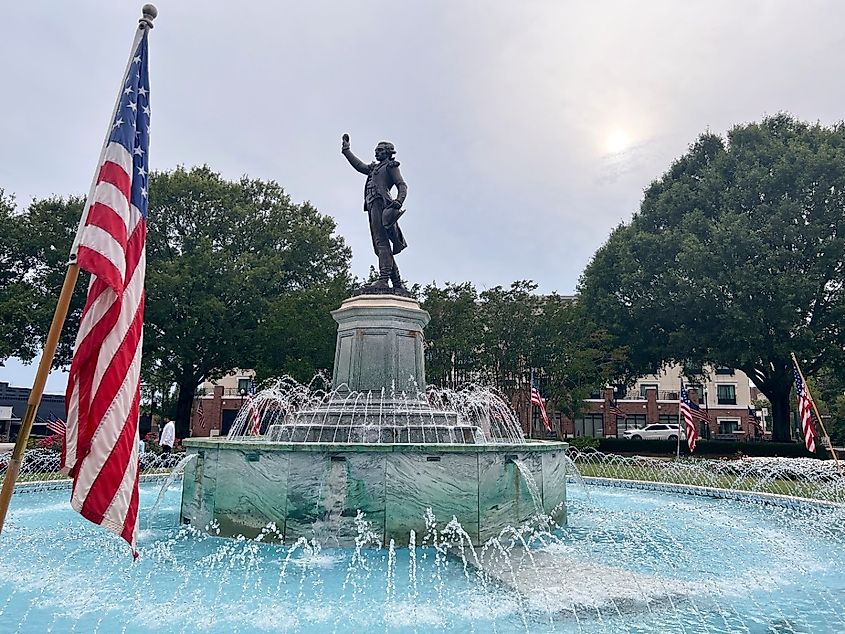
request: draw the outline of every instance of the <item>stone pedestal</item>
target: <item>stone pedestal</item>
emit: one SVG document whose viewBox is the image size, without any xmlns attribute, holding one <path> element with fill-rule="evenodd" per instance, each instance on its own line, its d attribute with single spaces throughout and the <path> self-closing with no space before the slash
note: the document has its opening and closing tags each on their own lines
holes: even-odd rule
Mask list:
<svg viewBox="0 0 845 634">
<path fill-rule="evenodd" d="M 385 397 L 403 392 L 411 396 L 424 391 L 426 384 L 424 363 L 423 330 L 430 320 L 429 314 L 421 308 L 415 299 L 391 295 L 360 295 L 346 300 L 332 314 L 338 325 L 333 384 L 339 393 L 354 391 L 361 392 L 372 392 L 379 396 L 385 389 Z"/>
<path fill-rule="evenodd" d="M 267 439 L 273 442 L 422 443 L 471 444 L 485 442 L 483 432 L 477 421 L 462 421 L 455 411 L 446 411 L 431 407 L 425 395 L 424 339 L 423 330 L 431 318 L 414 298 L 383 294 L 364 294 L 347 299 L 332 314 L 338 325 L 333 381 L 334 390 L 328 400 L 313 408 L 300 410 L 268 429 Z"/>
</svg>

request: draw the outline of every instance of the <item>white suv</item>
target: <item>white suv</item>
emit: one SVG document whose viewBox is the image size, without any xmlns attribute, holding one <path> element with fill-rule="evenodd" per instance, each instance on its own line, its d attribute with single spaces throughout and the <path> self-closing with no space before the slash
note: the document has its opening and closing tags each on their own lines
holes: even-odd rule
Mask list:
<svg viewBox="0 0 845 634">
<path fill-rule="evenodd" d="M 623 437 L 627 439 L 639 440 L 646 439 L 669 440 L 677 440 L 680 434 L 681 439 L 685 438 L 685 434 L 683 430 L 679 430 L 678 426 L 660 423 L 656 423 L 645 426 L 644 428 L 627 430 L 623 433 Z"/>
</svg>

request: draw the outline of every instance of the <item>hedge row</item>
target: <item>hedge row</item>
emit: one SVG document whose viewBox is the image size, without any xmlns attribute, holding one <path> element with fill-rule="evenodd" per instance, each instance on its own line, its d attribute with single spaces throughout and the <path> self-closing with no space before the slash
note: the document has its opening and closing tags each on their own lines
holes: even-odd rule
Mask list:
<svg viewBox="0 0 845 634">
<path fill-rule="evenodd" d="M 802 443 L 746 442 L 699 440 L 696 446 L 695 455 L 702 455 L 733 456 L 740 455 L 766 457 L 794 457 L 817 458 L 827 457 L 828 452 L 821 450 L 818 454 L 810 453 Z M 616 438 L 600 438 L 598 442 L 598 450 L 607 453 L 631 454 L 661 456 L 668 456 L 675 455 L 677 442 L 665 440 L 631 440 Z M 682 439 L 681 446 L 681 454 L 689 454 L 686 444 Z"/>
</svg>

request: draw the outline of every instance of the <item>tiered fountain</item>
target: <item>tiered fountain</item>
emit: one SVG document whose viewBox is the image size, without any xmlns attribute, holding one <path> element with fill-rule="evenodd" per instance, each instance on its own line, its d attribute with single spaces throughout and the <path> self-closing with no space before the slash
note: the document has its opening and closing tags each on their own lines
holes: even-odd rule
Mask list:
<svg viewBox="0 0 845 634">
<path fill-rule="evenodd" d="M 360 290 L 332 313 L 338 325 L 333 382 L 334 389 L 321 398 L 272 389 L 251 401 L 226 439 L 189 440 L 184 445 L 198 457 L 185 470 L 181 513 L 183 522 L 199 527 L 212 526 L 223 535 L 255 536 L 273 522 L 287 542 L 313 535 L 315 527 L 328 530 L 338 544 L 352 544 L 357 534 L 355 519 L 360 511 L 381 533 L 382 543 L 406 544 L 414 532 L 423 533 L 427 516 L 458 519 L 473 543 L 480 543 L 540 513 L 562 524 L 565 519 L 565 443 L 525 441 L 517 420 L 497 400 L 455 406 L 455 400 L 425 393 L 423 330 L 431 318 L 403 287 L 393 255 L 407 247 L 398 222 L 407 191 L 391 142 L 377 144 L 374 163 L 366 164 L 351 153 L 348 135 L 344 135 L 341 152 L 356 170 L 367 175 L 364 205 L 379 263 L 379 280 Z"/>
<path fill-rule="evenodd" d="M 318 531 L 340 545 L 352 544 L 358 533 L 355 522 L 359 510 L 379 530 L 382 543 L 406 544 L 412 532 L 424 534 L 427 511 L 442 519 L 456 518 L 475 544 L 484 542 L 507 527 L 517 526 L 541 512 L 560 524 L 565 521 L 565 442 L 526 441 L 512 412 L 492 392 L 477 389 L 463 393 L 421 392 L 417 386 L 425 385 L 423 330 L 430 318 L 417 301 L 407 296 L 381 293 L 353 296 L 332 313 L 338 326 L 332 391 L 311 393 L 279 383 L 258 394 L 243 410 L 227 438 L 189 439 L 184 445 L 198 457 L 187 465 L 184 478 L 181 514 L 183 522 L 201 529 L 210 525 L 222 535 L 256 536 L 273 522 L 287 543 Z"/>
</svg>

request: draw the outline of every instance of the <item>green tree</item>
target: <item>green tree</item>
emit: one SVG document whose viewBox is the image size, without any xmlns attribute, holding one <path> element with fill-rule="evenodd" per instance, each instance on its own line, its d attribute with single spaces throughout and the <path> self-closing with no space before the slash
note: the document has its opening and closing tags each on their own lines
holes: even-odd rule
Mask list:
<svg viewBox="0 0 845 634">
<path fill-rule="evenodd" d="M 617 347 L 612 337 L 592 321 L 581 302 L 555 294 L 545 296 L 535 294 L 536 285 L 529 281 L 517 281 L 508 288 L 496 287 L 478 295 L 471 283 L 447 284 L 442 289 L 433 284 L 425 287 L 423 307 L 431 314 L 431 322 L 426 330 L 426 377 L 433 383 L 455 387 L 468 382 L 479 381 L 494 385 L 510 398 L 521 389 L 524 397 L 532 371 L 544 394 L 557 408 L 571 417 L 578 414 L 582 402 L 591 392 L 623 375 L 627 366 L 627 350 Z"/>
<path fill-rule="evenodd" d="M 545 392 L 558 409 L 573 419 L 581 413 L 584 399 L 589 398 L 590 394 L 606 385 L 615 383 L 624 378 L 628 367 L 628 349 L 619 347 L 607 331 L 592 320 L 583 302 L 553 294 L 544 298 L 538 340 L 538 358 L 542 359 L 542 372 L 545 376 L 544 384 Z"/>
<path fill-rule="evenodd" d="M 0 190 L 0 361 L 12 356 L 31 361 L 43 347 L 55 308 L 57 298 L 64 279 L 69 250 L 79 222 L 83 201 L 80 197 L 65 198 L 55 197 L 34 201 L 23 211 L 16 211 L 12 199 L 4 196 Z M 70 362 L 77 328 L 65 327 L 56 354 L 55 367 L 65 366 Z M 78 284 L 71 301 L 68 319 L 69 324 L 78 324 L 85 298 L 86 288 L 84 284 Z"/>
<path fill-rule="evenodd" d="M 494 386 L 508 394 L 517 389 L 530 374 L 531 369 L 541 367 L 544 360 L 539 358 L 537 354 L 542 298 L 534 293 L 538 285 L 530 280 L 514 281 L 509 288 L 498 286 L 483 291 L 480 295 L 479 317 L 483 327 L 480 360 L 488 375 L 488 379 Z"/>
<path fill-rule="evenodd" d="M 326 306 L 336 306 L 349 283 L 348 265 L 351 254 L 341 238 L 334 235 L 335 223 L 308 203 L 294 204 L 277 183 L 244 178 L 232 183 L 205 167 L 154 174 L 151 179 L 147 247 L 148 257 L 146 287 L 148 300 L 145 323 L 144 353 L 148 369 L 161 369 L 179 386 L 176 417 L 178 434 L 186 434 L 194 392 L 204 377 L 218 378 L 236 367 L 257 367 L 266 373 L 290 371 L 302 378 L 317 367 L 331 366 L 326 343 L 315 346 L 314 341 L 334 342 L 333 329 L 326 318 L 307 319 Z"/>
<path fill-rule="evenodd" d="M 431 283 L 424 288 L 422 306 L 431 316 L 431 321 L 426 328 L 426 377 L 429 382 L 454 388 L 478 380 L 481 368 L 479 356 L 483 329 L 479 317 L 478 294 L 473 285 L 467 282 L 459 284 L 446 283 L 442 289 Z"/>
<path fill-rule="evenodd" d="M 822 366 L 842 367 L 845 266 L 845 128 L 801 123 L 785 114 L 731 129 L 726 139 L 707 132 L 647 190 L 640 210 L 629 224 L 618 227 L 596 254 L 583 275 L 580 287 L 583 300 L 599 324 L 631 352 L 631 370 L 640 373 L 654 372 L 665 360 L 691 364 L 713 363 L 743 369 L 773 404 L 773 440 L 789 440 L 789 398 L 792 381 L 790 351 L 796 352 L 806 374 L 812 377 Z"/>
</svg>

